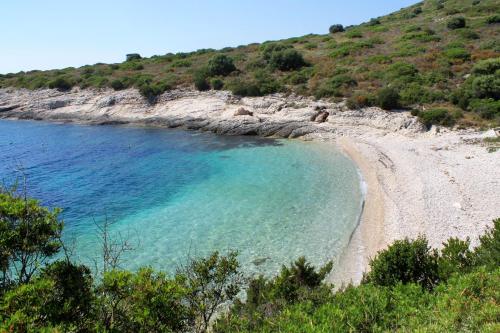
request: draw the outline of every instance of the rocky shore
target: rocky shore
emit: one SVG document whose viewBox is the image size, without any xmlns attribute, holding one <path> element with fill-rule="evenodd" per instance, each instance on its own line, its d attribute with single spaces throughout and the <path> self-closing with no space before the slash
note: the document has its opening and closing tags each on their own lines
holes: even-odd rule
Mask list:
<svg viewBox="0 0 500 333">
<path fill-rule="evenodd" d="M 425 235 L 429 240 L 430 245 L 438 247 L 449 237 L 471 238 L 474 242 L 490 223 L 493 218 L 500 217 L 500 152 L 489 152 L 482 143 L 483 137 L 496 135 L 493 131 L 479 132 L 472 130 L 454 131 L 436 128 L 427 131 L 409 112 L 387 112 L 377 108 L 350 110 L 342 103 L 331 103 L 298 96 L 273 95 L 264 97 L 238 98 L 225 91 L 200 92 L 189 90 L 177 90 L 166 92 L 153 104 L 147 103 L 136 90 L 111 91 L 81 90 L 75 89 L 69 92 L 60 92 L 56 90 L 41 90 L 35 91 L 8 89 L 0 89 L 0 118 L 28 119 L 97 124 L 127 124 L 184 128 L 209 131 L 226 135 L 256 135 L 319 140 L 336 143 L 359 167 L 368 186 L 366 199 L 362 220 L 331 278 L 337 284 L 350 281 L 359 282 L 370 257 L 396 239 Z"/>
</svg>

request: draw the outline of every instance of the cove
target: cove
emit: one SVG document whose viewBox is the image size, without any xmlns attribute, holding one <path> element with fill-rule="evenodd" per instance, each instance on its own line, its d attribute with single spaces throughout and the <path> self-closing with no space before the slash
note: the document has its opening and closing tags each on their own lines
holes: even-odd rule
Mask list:
<svg viewBox="0 0 500 333">
<path fill-rule="evenodd" d="M 245 273 L 275 274 L 281 266 L 303 255 L 316 266 L 337 257 L 346 246 L 359 218 L 363 199 L 357 167 L 330 144 L 254 137 L 224 137 L 209 133 L 167 129 L 119 126 L 89 126 L 28 121 L 0 120 L 0 179 L 5 184 L 11 184 L 25 176 L 29 195 L 40 200 L 44 206 L 63 208 L 61 217 L 65 220 L 64 239 L 74 246 L 74 258 L 91 266 L 98 257 L 100 245 L 95 224 L 107 219 L 112 222 L 111 235 L 128 238 L 135 249 L 125 255 L 121 264 L 123 268 L 134 269 L 146 265 L 171 272 L 189 257 L 206 255 L 215 250 L 237 250 Z"/>
</svg>

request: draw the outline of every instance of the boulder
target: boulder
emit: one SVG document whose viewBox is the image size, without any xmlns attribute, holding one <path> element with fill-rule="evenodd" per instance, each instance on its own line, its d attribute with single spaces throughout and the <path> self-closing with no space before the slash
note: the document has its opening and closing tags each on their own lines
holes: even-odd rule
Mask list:
<svg viewBox="0 0 500 333">
<path fill-rule="evenodd" d="M 315 118 L 310 120 L 320 123 L 322 123 L 326 121 L 329 115 L 329 112 L 325 111 L 320 111 L 313 117 Z"/>
<path fill-rule="evenodd" d="M 238 110 L 234 112 L 234 116 L 239 116 L 244 115 L 253 116 L 253 112 L 250 111 L 243 108 L 239 108 Z"/>
</svg>

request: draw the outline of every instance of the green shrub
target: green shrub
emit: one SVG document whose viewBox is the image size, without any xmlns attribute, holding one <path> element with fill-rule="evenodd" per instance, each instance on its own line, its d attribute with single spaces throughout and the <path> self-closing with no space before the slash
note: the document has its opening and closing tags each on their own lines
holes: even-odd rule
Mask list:
<svg viewBox="0 0 500 333">
<path fill-rule="evenodd" d="M 333 58 L 338 58 L 345 57 L 356 52 L 357 51 L 368 48 L 373 48 L 373 44 L 366 41 L 357 41 L 359 42 L 347 41 L 349 42 L 345 42 L 338 44 L 336 48 L 330 55 Z"/>
<path fill-rule="evenodd" d="M 110 86 L 115 90 L 121 90 L 125 88 L 125 86 L 122 80 L 118 79 L 114 79 L 116 80 L 111 81 Z"/>
<path fill-rule="evenodd" d="M 344 29 L 343 25 L 339 24 L 335 24 L 331 26 L 330 25 L 329 31 L 331 34 L 340 33 L 338 32 L 343 32 L 344 30 Z"/>
<path fill-rule="evenodd" d="M 126 57 L 126 61 L 130 61 L 139 60 L 143 58 L 139 55 L 141 54 L 135 53 L 130 53 L 132 54 L 127 54 Z"/>
<path fill-rule="evenodd" d="M 371 19 L 370 20 L 370 21 L 365 24 L 368 26 L 373 26 L 380 25 L 381 23 L 381 21 L 379 19 L 373 18 Z"/>
<path fill-rule="evenodd" d="M 209 75 L 207 69 L 202 68 L 194 73 L 193 78 L 194 83 L 195 87 L 198 91 L 205 91 L 210 89 L 210 86 L 208 82 Z"/>
<path fill-rule="evenodd" d="M 401 101 L 402 105 L 407 106 L 418 104 L 430 103 L 441 100 L 445 100 L 445 96 L 440 92 L 429 88 L 422 84 L 418 82 L 414 82 L 406 85 L 401 89 L 400 94 Z"/>
<path fill-rule="evenodd" d="M 400 105 L 400 97 L 399 92 L 395 89 L 390 87 L 386 87 L 379 90 L 376 97 L 376 104 L 383 109 L 388 110 L 394 109 L 399 107 Z"/>
<path fill-rule="evenodd" d="M 269 62 L 273 53 L 282 51 L 293 48 L 291 45 L 287 45 L 280 43 L 266 43 L 261 46 L 262 54 L 263 58 L 268 62 Z"/>
<path fill-rule="evenodd" d="M 71 89 L 73 85 L 73 84 L 70 80 L 63 77 L 58 77 L 48 82 L 48 87 L 52 89 L 57 89 L 61 91 L 66 91 Z"/>
<path fill-rule="evenodd" d="M 467 40 L 475 40 L 480 38 L 479 34 L 478 34 L 473 30 L 465 28 L 464 29 L 460 29 L 456 30 L 460 37 Z"/>
<path fill-rule="evenodd" d="M 447 22 L 447 27 L 452 30 L 463 28 L 466 26 L 466 21 L 464 17 L 454 17 Z"/>
<path fill-rule="evenodd" d="M 455 122 L 453 118 L 446 109 L 432 109 L 427 111 L 419 113 L 419 118 L 422 123 L 429 129 L 432 125 L 453 126 Z"/>
<path fill-rule="evenodd" d="M 466 61 L 470 60 L 470 54 L 466 49 L 462 48 L 451 48 L 446 50 L 445 49 L 444 53 L 446 57 L 452 60 L 459 60 Z"/>
<path fill-rule="evenodd" d="M 234 66 L 233 59 L 223 54 L 218 54 L 213 57 L 209 60 L 207 69 L 210 76 L 225 76 L 236 70 L 236 67 Z"/>
<path fill-rule="evenodd" d="M 210 82 L 211 87 L 215 90 L 221 90 L 223 88 L 224 84 L 224 83 L 221 79 L 217 78 L 213 78 Z"/>
<path fill-rule="evenodd" d="M 125 62 L 120 65 L 120 69 L 123 70 L 132 70 L 137 71 L 142 70 L 144 69 L 144 65 L 141 63 L 135 60 L 132 60 Z"/>
<path fill-rule="evenodd" d="M 472 99 L 469 103 L 468 108 L 472 111 L 480 115 L 483 119 L 487 119 L 489 120 L 497 118 L 495 117 L 500 117 L 500 100 L 495 100 L 491 98 L 487 99 Z"/>
<path fill-rule="evenodd" d="M 226 86 L 234 95 L 243 96 L 261 96 L 281 91 L 283 88 L 280 83 L 273 78 L 267 71 L 262 69 L 256 71 L 252 79 L 243 80 L 239 78 L 234 79 L 228 82 Z"/>
<path fill-rule="evenodd" d="M 149 103 L 153 103 L 155 102 L 157 97 L 167 90 L 171 89 L 170 85 L 165 82 L 159 82 L 155 83 L 143 83 L 139 85 L 139 91 L 141 95 L 147 99 Z"/>
<path fill-rule="evenodd" d="M 500 265 L 500 218 L 493 220 L 493 226 L 486 231 L 484 235 L 480 237 L 480 245 L 475 249 L 475 253 L 477 265 L 485 265 L 488 269 L 497 270 Z"/>
<path fill-rule="evenodd" d="M 480 61 L 473 66 L 472 70 L 472 74 L 479 75 L 488 75 L 497 73 L 495 72 L 499 70 L 500 70 L 500 57 L 497 58 L 493 58 Z"/>
<path fill-rule="evenodd" d="M 53 286 L 54 300 L 58 306 L 54 308 L 49 307 L 48 320 L 53 323 L 58 325 L 62 324 L 69 325 L 73 324 L 82 325 L 91 317 L 92 305 L 94 301 L 93 286 L 93 281 L 90 269 L 82 265 L 76 265 L 70 262 L 64 260 L 54 262 L 50 264 L 42 270 L 41 278 L 50 280 L 54 282 Z"/>
<path fill-rule="evenodd" d="M 309 42 L 305 44 L 304 43 L 304 48 L 309 50 L 316 49 L 318 47 L 316 43 Z"/>
<path fill-rule="evenodd" d="M 439 273 L 441 281 L 446 281 L 452 274 L 457 273 L 463 274 L 469 272 L 473 269 L 475 262 L 473 253 L 470 249 L 470 241 L 468 238 L 464 241 L 457 238 L 450 238 L 444 243 L 438 260 L 439 266 Z"/>
<path fill-rule="evenodd" d="M 192 63 L 189 60 L 185 59 L 179 59 L 177 60 L 172 62 L 171 67 L 177 68 L 178 67 L 190 67 Z"/>
<path fill-rule="evenodd" d="M 373 106 L 375 103 L 375 99 L 372 95 L 367 93 L 358 92 L 353 95 L 347 99 L 347 104 L 346 104 L 349 109 L 359 109 L 361 108 Z"/>
<path fill-rule="evenodd" d="M 371 64 L 388 64 L 392 63 L 392 58 L 386 55 L 374 55 L 367 58 L 367 62 Z"/>
<path fill-rule="evenodd" d="M 299 84 L 303 84 L 307 83 L 311 75 L 311 71 L 307 68 L 302 70 L 293 72 L 292 73 L 288 75 L 287 80 L 288 83 L 296 85 Z"/>
<path fill-rule="evenodd" d="M 230 81 L 227 85 L 228 89 L 235 95 L 240 96 L 262 96 L 262 94 L 259 88 L 256 83 L 252 82 L 244 81 L 239 79 L 235 79 Z"/>
<path fill-rule="evenodd" d="M 472 82 L 472 91 L 475 96 L 479 98 L 487 98 L 500 99 L 500 75 L 484 75 L 474 78 Z"/>
<path fill-rule="evenodd" d="M 370 261 L 370 272 L 364 276 L 364 283 L 371 283 L 381 286 L 394 286 L 400 283 L 406 284 L 411 283 L 416 283 L 427 289 L 433 289 L 439 280 L 438 259 L 437 252 L 429 247 L 426 238 L 420 237 L 415 240 L 403 239 L 405 240 L 396 241 L 385 250 L 379 252 L 375 258 Z"/>
<path fill-rule="evenodd" d="M 418 70 L 415 65 L 406 62 L 402 62 L 398 61 L 390 65 L 387 69 L 385 76 L 386 81 L 389 82 L 397 81 L 402 82 L 413 82 L 417 76 Z"/>
<path fill-rule="evenodd" d="M 285 49 L 285 50 L 273 52 L 269 60 L 269 63 L 272 68 L 278 69 L 283 71 L 287 71 L 299 69 L 306 65 L 306 64 L 301 54 L 297 51 L 293 49 Z"/>
<path fill-rule="evenodd" d="M 489 24 L 493 24 L 500 23 L 500 15 L 491 15 L 493 16 L 489 16 L 486 20 L 486 23 Z"/>
<path fill-rule="evenodd" d="M 102 282 L 97 289 L 99 297 L 97 305 L 98 327 L 97 331 L 116 332 L 184 332 L 193 318 L 185 301 L 188 290 L 181 285 L 182 280 L 170 279 L 162 273 L 155 273 L 149 268 L 142 268 L 136 273 L 114 270 L 105 273 Z"/>
<path fill-rule="evenodd" d="M 362 38 L 363 36 L 362 32 L 358 30 L 350 29 L 352 30 L 348 30 L 345 35 L 349 38 Z"/>
</svg>

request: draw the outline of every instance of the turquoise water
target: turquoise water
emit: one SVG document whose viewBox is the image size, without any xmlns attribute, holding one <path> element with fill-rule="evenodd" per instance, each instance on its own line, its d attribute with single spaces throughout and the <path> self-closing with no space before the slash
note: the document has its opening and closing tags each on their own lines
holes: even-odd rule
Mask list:
<svg viewBox="0 0 500 333">
<path fill-rule="evenodd" d="M 0 179 L 9 184 L 20 176 L 19 169 L 27 176 L 29 195 L 40 199 L 44 205 L 63 208 L 65 224 L 64 238 L 73 244 L 76 259 L 91 265 L 99 255 L 99 242 L 94 221 L 101 222 L 106 218 L 113 222 L 111 230 L 114 237 L 127 237 L 135 249 L 124 256 L 122 266 L 131 270 L 148 264 L 158 269 L 173 270 L 189 256 L 204 255 L 214 250 L 237 249 L 245 272 L 270 274 L 276 272 L 281 265 L 303 255 L 318 265 L 335 257 L 346 245 L 357 222 L 362 201 L 359 176 L 353 163 L 328 144 L 249 137 L 224 137 L 206 133 L 162 129 L 112 126 L 87 126 L 24 121 L 4 121 L 0 122 Z"/>
</svg>

